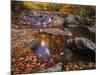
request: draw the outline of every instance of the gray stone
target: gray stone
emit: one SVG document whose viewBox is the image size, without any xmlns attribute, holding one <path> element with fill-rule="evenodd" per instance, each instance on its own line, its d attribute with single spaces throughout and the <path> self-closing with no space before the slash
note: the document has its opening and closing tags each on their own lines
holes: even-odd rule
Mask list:
<svg viewBox="0 0 100 75">
<path fill-rule="evenodd" d="M 62 63 L 58 63 L 53 66 L 49 68 L 39 71 L 40 72 L 60 72 L 62 69 Z"/>
<path fill-rule="evenodd" d="M 79 25 L 80 25 L 81 21 L 82 23 L 82 18 L 77 15 L 75 15 L 69 14 L 65 19 L 65 21 L 64 26 L 71 27 L 75 27 Z"/>
<path fill-rule="evenodd" d="M 59 16 L 53 16 L 53 24 L 52 22 L 53 27 L 62 27 L 64 23 L 64 18 L 63 18 Z"/>
<path fill-rule="evenodd" d="M 63 30 L 59 28 L 47 28 L 45 29 L 40 29 L 40 32 L 49 34 L 57 36 L 55 35 L 57 35 L 66 36 L 64 35 L 72 36 L 72 34 L 68 29 L 64 30 Z"/>
<path fill-rule="evenodd" d="M 96 27 L 94 26 L 90 27 L 86 27 L 88 28 L 90 32 L 95 33 L 96 33 Z"/>
<path fill-rule="evenodd" d="M 93 61 L 94 62 L 96 57 L 96 53 L 95 55 L 96 51 L 96 47 L 94 43 L 89 40 L 85 38 L 76 38 L 74 39 L 68 39 L 66 45 L 78 58 L 82 60 L 82 59 L 90 61 Z"/>
<path fill-rule="evenodd" d="M 80 45 L 84 45 L 84 47 L 87 47 L 92 50 L 95 51 L 96 48 L 94 43 L 89 40 L 85 38 L 77 38 L 73 39 L 69 39 L 68 38 L 67 43 L 71 44 L 69 43 L 74 43 L 77 47 L 81 48 L 82 46 Z"/>
</svg>

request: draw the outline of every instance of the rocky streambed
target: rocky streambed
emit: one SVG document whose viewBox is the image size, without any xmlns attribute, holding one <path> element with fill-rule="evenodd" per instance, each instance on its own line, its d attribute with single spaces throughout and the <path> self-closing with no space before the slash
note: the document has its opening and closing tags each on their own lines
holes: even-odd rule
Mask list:
<svg viewBox="0 0 100 75">
<path fill-rule="evenodd" d="M 34 15 L 30 14 L 28 15 L 25 13 L 22 13 L 17 15 L 21 15 L 20 16 L 20 18 L 16 15 L 12 16 L 13 20 L 12 18 L 11 39 L 11 45 L 12 61 L 12 65 L 11 70 L 13 74 L 29 73 L 46 72 L 68 71 L 79 70 L 96 69 L 96 57 L 95 59 L 96 53 L 96 43 L 95 38 L 96 34 L 95 23 L 94 19 L 89 19 L 85 18 L 75 15 L 70 14 L 65 18 L 61 16 L 57 15 L 52 15 L 54 14 L 48 15 L 49 14 L 44 15 L 38 14 L 40 15 Z M 46 46 L 50 52 L 51 57 L 49 60 L 45 60 L 42 55 L 43 54 L 38 54 L 36 50 L 39 45 L 40 47 L 41 41 L 44 41 Z M 45 54 L 49 53 L 45 50 Z M 43 20 L 42 22 L 40 21 Z M 91 22 L 93 21 L 94 23 Z M 45 48 L 44 46 L 43 48 Z M 41 48 L 40 50 L 42 50 Z"/>
</svg>

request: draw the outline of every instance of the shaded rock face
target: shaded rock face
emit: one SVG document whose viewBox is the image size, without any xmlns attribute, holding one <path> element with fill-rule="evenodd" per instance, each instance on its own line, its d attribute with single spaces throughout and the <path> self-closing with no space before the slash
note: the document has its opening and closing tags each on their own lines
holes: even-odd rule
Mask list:
<svg viewBox="0 0 100 75">
<path fill-rule="evenodd" d="M 82 25 L 82 26 L 86 26 L 90 27 L 94 25 L 95 24 L 95 20 L 90 18 L 85 17 L 81 17 L 77 15 L 69 14 L 65 19 L 64 26 L 67 27 L 76 27 Z"/>
<path fill-rule="evenodd" d="M 84 58 L 89 60 L 90 61 L 95 61 L 95 58 L 96 54 L 95 56 L 96 49 L 95 45 L 89 40 L 85 38 L 77 38 L 73 39 L 68 39 L 67 42 L 66 46 L 80 58 L 82 57 L 84 60 Z"/>
<path fill-rule="evenodd" d="M 96 37 L 95 39 L 96 34 L 92 32 L 85 26 L 79 26 L 72 28 L 73 27 L 67 28 L 73 33 L 74 37 L 82 37 L 87 38 L 93 42 L 94 43 L 96 43 Z"/>
<path fill-rule="evenodd" d="M 95 34 L 96 32 L 96 27 L 94 26 L 90 27 L 86 27 L 88 28 L 90 32 Z"/>
<path fill-rule="evenodd" d="M 65 19 L 64 26 L 67 27 L 75 27 L 79 25 L 82 21 L 82 18 L 76 15 L 69 14 Z"/>
</svg>

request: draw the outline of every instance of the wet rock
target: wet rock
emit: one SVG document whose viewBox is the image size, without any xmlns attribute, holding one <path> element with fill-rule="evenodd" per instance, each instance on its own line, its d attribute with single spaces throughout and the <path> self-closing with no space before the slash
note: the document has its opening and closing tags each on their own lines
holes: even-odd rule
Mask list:
<svg viewBox="0 0 100 75">
<path fill-rule="evenodd" d="M 91 26 L 96 23 L 95 22 L 93 19 L 87 18 L 83 18 L 82 23 L 83 25 L 87 26 Z"/>
<path fill-rule="evenodd" d="M 62 27 L 64 23 L 64 18 L 63 18 L 59 16 L 53 16 L 53 24 L 52 22 L 54 28 L 55 27 Z"/>
<path fill-rule="evenodd" d="M 26 44 L 25 46 L 29 48 L 31 48 L 37 40 L 35 39 L 30 39 Z"/>
<path fill-rule="evenodd" d="M 46 15 L 38 15 L 40 16 L 35 16 L 34 18 L 33 25 L 39 26 L 42 27 L 48 27 L 49 25 L 47 24 L 50 24 L 52 22 L 51 17 L 50 17 Z"/>
<path fill-rule="evenodd" d="M 21 25 L 27 25 L 37 27 L 50 27 L 52 22 L 52 20 L 50 16 L 46 15 L 38 14 L 34 14 L 30 13 L 30 14 L 25 13 L 21 13 L 21 15 L 20 13 L 18 17 L 17 15 L 16 24 Z"/>
<path fill-rule="evenodd" d="M 69 14 L 65 19 L 64 26 L 67 27 L 75 27 L 79 25 L 82 21 L 82 18 L 76 15 Z"/>
<path fill-rule="evenodd" d="M 64 58 L 61 58 L 65 60 L 63 61 L 71 61 L 73 57 L 72 51 L 70 49 L 66 48 L 64 51 Z"/>
<path fill-rule="evenodd" d="M 66 46 L 72 51 L 76 54 L 77 54 L 80 59 L 82 57 L 84 59 L 88 59 L 89 61 L 92 60 L 90 61 L 95 61 L 95 58 L 96 54 L 95 56 L 96 50 L 96 48 L 94 43 L 93 43 L 89 40 L 85 38 L 77 38 L 73 39 L 68 39 L 67 42 Z M 80 56 L 81 56 L 81 57 L 80 58 Z"/>
<path fill-rule="evenodd" d="M 64 26 L 67 27 L 76 27 L 80 25 L 86 26 L 90 26 L 89 27 L 93 25 L 94 23 L 95 25 L 95 23 L 94 19 L 87 18 L 85 17 L 81 17 L 77 15 L 75 15 L 69 14 L 65 19 Z"/>
<path fill-rule="evenodd" d="M 41 33 L 45 33 L 53 35 L 57 36 L 55 35 L 57 35 L 60 36 L 58 35 L 64 36 L 65 35 L 72 36 L 72 33 L 67 29 L 61 30 L 63 29 L 57 28 L 47 28 L 45 29 L 41 29 L 40 31 Z"/>
<path fill-rule="evenodd" d="M 95 33 L 96 33 L 96 27 L 94 26 L 90 27 L 86 27 L 88 28 L 90 32 Z"/>
<path fill-rule="evenodd" d="M 62 66 L 61 68 L 62 64 L 63 63 L 58 63 L 53 66 L 49 68 L 39 71 L 40 72 L 58 72 L 62 70 Z"/>
</svg>

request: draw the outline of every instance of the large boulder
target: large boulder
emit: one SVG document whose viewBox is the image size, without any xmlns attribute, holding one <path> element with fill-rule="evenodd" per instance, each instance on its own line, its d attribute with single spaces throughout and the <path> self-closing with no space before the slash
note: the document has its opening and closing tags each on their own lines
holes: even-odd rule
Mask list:
<svg viewBox="0 0 100 75">
<path fill-rule="evenodd" d="M 79 25 L 80 25 L 81 21 L 82 23 L 82 18 L 80 16 L 69 14 L 65 19 L 64 26 L 67 27 L 75 27 Z"/>
<path fill-rule="evenodd" d="M 89 58 L 87 59 L 89 60 L 95 61 L 95 59 L 96 53 L 95 55 L 96 51 L 96 48 L 94 43 L 89 40 L 85 38 L 76 38 L 74 39 L 68 39 L 66 45 L 71 51 L 80 56 L 79 57 L 81 56 L 82 57 L 85 59 Z"/>
<path fill-rule="evenodd" d="M 16 24 L 20 25 L 24 25 L 29 26 L 29 25 L 35 27 L 51 27 L 52 20 L 50 16 L 41 14 L 36 14 L 28 13 L 30 14 L 26 13 L 21 13 L 21 15 L 20 13 L 18 17 L 17 15 L 17 17 L 16 21 L 17 19 Z"/>
</svg>

